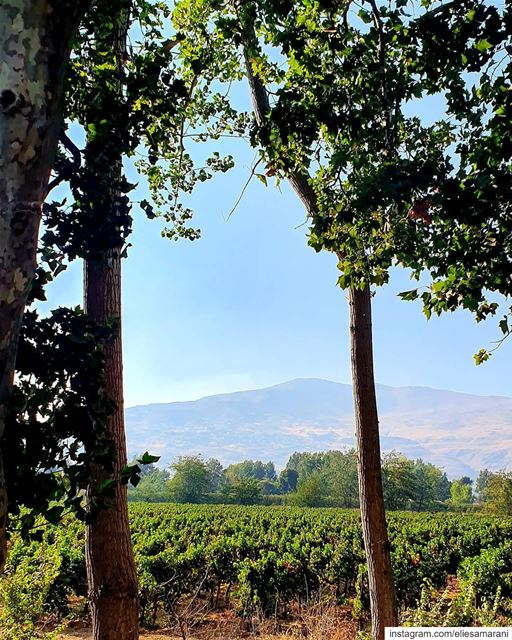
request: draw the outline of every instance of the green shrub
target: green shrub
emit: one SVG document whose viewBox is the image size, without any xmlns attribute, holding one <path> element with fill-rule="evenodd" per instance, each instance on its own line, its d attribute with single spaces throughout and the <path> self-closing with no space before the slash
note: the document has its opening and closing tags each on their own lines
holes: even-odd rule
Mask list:
<svg viewBox="0 0 512 640">
<path fill-rule="evenodd" d="M 47 611 L 47 600 L 51 588 L 59 574 L 61 563 L 61 556 L 57 547 L 43 543 L 39 544 L 33 543 L 25 546 L 24 554 L 14 550 L 0 582 L 0 640 L 33 640 L 37 638 L 56 638 L 57 630 L 50 634 L 46 633 L 40 628 L 40 623 Z M 13 547 L 19 547 L 24 543 L 17 537 L 13 541 Z"/>
</svg>

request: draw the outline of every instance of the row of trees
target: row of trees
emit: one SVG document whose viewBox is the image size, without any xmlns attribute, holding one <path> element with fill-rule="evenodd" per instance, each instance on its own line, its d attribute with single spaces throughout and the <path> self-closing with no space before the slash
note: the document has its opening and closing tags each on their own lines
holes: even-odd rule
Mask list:
<svg viewBox="0 0 512 640">
<path fill-rule="evenodd" d="M 262 495 L 272 495 L 279 494 L 279 483 L 273 462 L 265 463 L 249 460 L 223 468 L 222 464 L 214 458 L 203 460 L 201 456 L 182 456 L 170 465 L 170 471 L 159 469 L 155 464 L 143 465 L 140 483 L 134 488 L 129 488 L 129 499 L 136 501 L 159 502 L 173 501 L 181 503 L 232 502 L 240 504 L 255 504 L 260 502 Z"/>
<path fill-rule="evenodd" d="M 138 588 L 127 515 L 126 480 L 137 475 L 137 466 L 127 467 L 124 427 L 121 328 L 121 261 L 126 254 L 132 219 L 129 193 L 134 187 L 125 178 L 123 161 L 144 147 L 152 163 L 182 153 L 173 136 L 180 129 L 191 90 L 188 74 L 176 74 L 167 32 L 171 24 L 168 4 L 143 0 L 18 0 L 0 4 L 0 381 L 0 571 L 5 561 L 8 513 L 14 514 L 23 506 L 30 508 L 22 526 L 29 531 L 38 512 L 55 522 L 70 507 L 87 520 L 86 551 L 90 606 L 95 640 L 138 639 Z M 76 258 L 84 261 L 84 310 L 56 310 L 49 319 L 40 319 L 35 311 L 22 316 L 26 305 L 44 297 L 44 286 Z M 82 133 L 86 143 L 80 148 L 65 133 L 72 122 Z M 68 183 L 67 197 L 52 203 L 48 194 L 61 183 Z M 40 261 L 36 270 L 36 254 L 41 218 L 46 230 L 39 244 Z M 179 232 L 186 233 L 179 214 L 173 217 Z M 159 176 L 152 174 L 152 186 L 159 184 Z M 181 175 L 190 174 L 190 165 L 185 165 Z M 155 217 L 148 202 L 147 214 Z"/>
<path fill-rule="evenodd" d="M 141 481 L 136 488 L 129 488 L 129 499 L 133 501 L 152 502 L 257 504 L 289 504 L 308 507 L 331 506 L 346 508 L 359 508 L 359 502 L 356 453 L 354 449 L 345 452 L 333 451 L 317 453 L 293 453 L 278 476 L 273 463 L 249 460 L 223 467 L 217 459 L 204 460 L 201 456 L 182 456 L 172 463 L 168 470 L 158 468 L 155 464 L 143 465 Z M 443 469 L 419 459 L 412 460 L 393 450 L 382 458 L 383 486 L 386 509 L 393 510 L 436 511 L 469 509 L 476 505 L 488 512 L 512 515 L 512 475 L 482 470 L 475 483 L 467 476 L 450 481 Z"/>
<path fill-rule="evenodd" d="M 121 263 L 131 226 L 130 185 L 123 174 L 123 160 L 144 147 L 147 158 L 138 165 L 147 176 L 156 202 L 140 204 L 151 218 L 161 206 L 172 228 L 166 235 L 198 236 L 185 225 L 192 212 L 179 205 L 178 193 L 233 165 L 216 154 L 197 172 L 185 145 L 186 121 L 192 124 L 186 140 L 200 142 L 227 134 L 247 133 L 266 168 L 259 176 L 265 184 L 270 176 L 288 180 L 303 203 L 311 222 L 310 245 L 337 254 L 341 274 L 338 283 L 349 292 L 351 348 L 358 450 L 358 478 L 371 600 L 373 636 L 378 639 L 397 618 L 386 528 L 373 371 L 370 288 L 387 282 L 393 263 L 432 277 L 426 290 L 405 292 L 404 299 L 422 298 L 426 315 L 465 307 L 479 320 L 497 313 L 502 299 L 489 300 L 492 291 L 510 296 L 511 228 L 511 13 L 477 0 L 433 1 L 291 2 L 287 0 L 180 0 L 173 10 L 160 0 L 15 0 L 0 4 L 0 512 L 0 567 L 5 560 L 7 516 L 23 504 L 56 520 L 62 511 L 54 499 L 80 511 L 82 491 L 87 490 L 87 558 L 95 640 L 137 639 L 136 580 L 129 544 L 124 481 L 138 469 L 125 469 L 121 344 Z M 76 257 L 85 260 L 84 319 L 79 312 L 61 313 L 41 325 L 35 315 L 23 317 L 26 304 L 41 294 L 41 287 Z M 445 99 L 438 122 L 428 125 L 409 115 L 410 103 L 435 94 Z M 253 101 L 253 117 L 238 112 L 223 89 L 246 78 Z M 46 362 L 24 360 L 19 392 L 12 394 L 20 330 L 27 350 L 46 351 Z M 43 205 L 51 188 L 61 181 L 69 184 L 72 201 Z M 57 355 L 68 335 L 85 349 L 71 349 L 80 359 L 64 365 Z M 43 214 L 48 232 L 41 247 L 44 268 L 35 271 L 38 229 Z M 81 150 L 65 134 L 70 121 L 82 127 L 87 142 Z M 506 307 L 499 325 L 504 337 L 510 333 Z M 127 33 L 139 34 L 136 46 L 128 47 Z M 55 460 L 65 474 L 55 475 Z M 490 355 L 482 350 L 477 362 Z"/>
</svg>

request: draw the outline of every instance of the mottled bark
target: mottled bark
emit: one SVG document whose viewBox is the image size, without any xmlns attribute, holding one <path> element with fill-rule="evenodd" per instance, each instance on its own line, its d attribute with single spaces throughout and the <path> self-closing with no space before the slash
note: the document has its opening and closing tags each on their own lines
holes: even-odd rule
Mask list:
<svg viewBox="0 0 512 640">
<path fill-rule="evenodd" d="M 24 309 L 36 267 L 36 250 L 42 203 L 46 195 L 48 181 L 62 124 L 62 104 L 64 77 L 69 55 L 70 41 L 82 12 L 89 3 L 58 0 L 1 0 L 0 5 L 0 572 L 4 565 L 6 552 L 5 533 L 7 514 L 7 490 L 4 477 L 2 441 L 8 404 L 12 389 L 18 336 Z"/>
<path fill-rule="evenodd" d="M 86 528 L 86 558 L 88 574 L 89 598 L 93 623 L 93 640 L 134 640 L 138 639 L 138 591 L 128 518 L 126 486 L 117 484 L 114 497 L 107 502 L 106 507 L 98 512 L 92 523 Z M 105 392 L 116 404 L 116 409 L 110 419 L 109 426 L 117 454 L 115 465 L 116 478 L 127 460 L 124 421 L 122 342 L 120 319 L 121 315 L 121 258 L 117 249 L 88 259 L 85 264 L 84 281 L 85 307 L 87 314 L 98 323 L 104 324 L 113 318 L 119 322 L 118 332 L 114 340 L 106 347 L 105 358 L 106 385 Z M 98 483 L 106 476 L 102 469 L 95 468 L 95 479 Z"/>
<path fill-rule="evenodd" d="M 353 389 L 355 412 L 360 504 L 363 535 L 368 567 L 368 577 L 371 608 L 372 636 L 373 640 L 383 640 L 385 626 L 397 626 L 397 611 L 383 496 L 379 434 L 379 426 L 375 388 L 373 360 L 371 305 L 371 293 L 367 286 L 364 290 L 350 288 L 349 293 L 351 357 Z"/>
</svg>

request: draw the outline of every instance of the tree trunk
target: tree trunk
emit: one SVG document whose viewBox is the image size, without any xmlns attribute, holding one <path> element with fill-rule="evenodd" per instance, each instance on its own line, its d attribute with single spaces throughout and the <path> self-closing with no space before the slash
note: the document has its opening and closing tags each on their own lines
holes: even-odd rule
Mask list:
<svg viewBox="0 0 512 640">
<path fill-rule="evenodd" d="M 395 626 L 397 622 L 396 602 L 384 505 L 381 468 L 378 415 L 376 402 L 373 361 L 371 317 L 371 296 L 369 288 L 358 290 L 351 288 L 349 294 L 351 351 L 358 459 L 358 476 L 363 532 L 368 569 L 372 624 L 372 633 L 374 640 L 383 640 L 385 626 Z M 271 111 L 267 90 L 260 78 L 253 73 L 248 51 L 256 42 L 254 27 L 244 29 L 244 51 L 246 71 L 256 120 L 261 127 Z M 309 176 L 305 170 L 288 171 L 287 179 L 305 207 L 308 215 L 313 215 L 319 210 L 316 195 L 310 184 Z"/>
<path fill-rule="evenodd" d="M 93 640 L 135 640 L 139 637 L 138 628 L 138 594 L 136 574 L 132 550 L 128 516 L 126 486 L 116 483 L 115 496 L 107 501 L 106 508 L 99 509 L 93 521 L 86 529 L 86 559 L 88 574 L 89 598 L 93 622 Z M 109 428 L 116 449 L 115 475 L 118 480 L 121 468 L 126 465 L 127 457 L 124 424 L 123 373 L 121 325 L 121 259 L 119 250 L 112 250 L 86 260 L 84 276 L 85 309 L 87 314 L 98 323 L 104 324 L 115 318 L 119 323 L 116 337 L 105 347 L 106 393 L 116 404 L 116 409 L 110 419 Z M 95 481 L 100 482 L 107 474 L 97 467 Z"/>
<path fill-rule="evenodd" d="M 105 348 L 105 394 L 115 403 L 115 409 L 109 420 L 109 431 L 113 441 L 116 458 L 114 465 L 115 492 L 112 498 L 107 499 L 86 529 L 86 560 L 90 603 L 93 625 L 93 640 L 137 640 L 139 636 L 138 615 L 138 586 L 130 533 L 128 514 L 127 487 L 119 483 L 121 469 L 127 464 L 124 413 L 121 311 L 121 267 L 123 239 L 121 234 L 113 249 L 97 250 L 94 246 L 86 248 L 87 257 L 84 264 L 84 304 L 86 313 L 96 322 L 103 325 L 115 320 L 117 329 L 114 337 Z M 103 146 L 99 138 L 88 145 L 85 155 L 91 167 L 99 176 L 96 187 L 103 196 L 105 228 L 115 234 L 117 229 L 112 220 L 119 192 L 115 189 L 122 175 L 122 150 L 110 141 L 111 133 L 107 131 Z M 103 103 L 108 114 L 110 92 L 115 92 L 113 98 L 123 97 L 122 71 L 126 54 L 127 31 L 130 19 L 130 12 L 125 1 L 114 21 L 113 31 L 105 36 L 105 42 L 98 42 L 112 52 L 115 58 L 118 76 L 113 77 L 110 91 L 105 86 Z M 97 465 L 93 470 L 93 478 L 89 493 L 90 498 L 100 482 L 109 477 L 106 470 Z"/>
<path fill-rule="evenodd" d="M 36 248 L 40 216 L 40 205 L 24 204 L 20 201 L 10 202 L 3 200 L 4 191 L 0 193 L 1 216 L 0 221 L 0 438 L 4 432 L 8 404 L 13 384 L 15 359 L 20 326 L 25 305 L 36 265 Z M 0 571 L 4 568 L 6 557 L 6 532 L 8 507 L 7 494 L 3 464 L 3 456 L 9 454 L 0 448 Z"/>
<path fill-rule="evenodd" d="M 371 610 L 372 636 L 374 640 L 383 640 L 385 626 L 397 626 L 397 611 L 383 496 L 379 431 L 373 363 L 371 305 L 371 290 L 367 287 L 362 290 L 353 288 L 349 290 L 351 357 L 353 390 L 355 413 L 360 505 L 363 535 L 368 567 L 368 576 Z"/>
<path fill-rule="evenodd" d="M 3 469 L 3 452 L 1 445 L 8 405 L 12 389 L 19 330 L 35 270 L 38 233 L 42 207 L 62 125 L 62 109 L 63 87 L 71 37 L 88 2 L 65 0 L 9 0 L 9 2 L 0 1 L 0 572 L 4 566 L 6 554 L 7 494 Z"/>
</svg>

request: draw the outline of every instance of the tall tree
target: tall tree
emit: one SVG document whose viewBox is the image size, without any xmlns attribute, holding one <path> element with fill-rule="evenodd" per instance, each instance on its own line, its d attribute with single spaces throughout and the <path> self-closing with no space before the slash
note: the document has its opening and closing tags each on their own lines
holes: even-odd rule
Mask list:
<svg viewBox="0 0 512 640">
<path fill-rule="evenodd" d="M 81 17 L 91 2 L 84 0 L 11 0 L 0 4 L 0 357 L 0 448 L 2 442 L 9 400 L 11 396 L 18 339 L 23 313 L 35 271 L 37 242 L 42 205 L 47 193 L 48 183 L 62 126 L 64 85 L 72 39 Z M 4 477 L 3 462 L 6 452 L 0 449 L 0 571 L 4 564 L 6 549 L 7 490 Z"/>
<path fill-rule="evenodd" d="M 351 283 L 348 287 L 350 347 L 356 433 L 356 444 L 360 509 L 367 562 L 372 621 L 372 631 L 375 638 L 384 638 L 384 627 L 396 625 L 398 620 L 385 511 L 382 477 L 378 414 L 374 375 L 370 280 L 366 273 L 355 285 Z M 305 150 L 298 149 L 298 161 L 291 165 L 287 158 L 287 143 L 274 145 L 265 130 L 273 115 L 268 90 L 263 81 L 264 75 L 255 62 L 261 55 L 261 49 L 253 26 L 256 18 L 254 7 L 247 3 L 234 8 L 239 19 L 244 60 L 258 132 L 257 139 L 261 145 L 273 171 L 275 161 L 304 205 L 309 216 L 318 217 L 321 213 L 319 194 L 312 186 L 312 178 L 306 169 Z M 380 53 L 376 62 L 376 73 L 384 73 L 384 61 Z M 335 250 L 342 263 L 345 254 L 335 245 Z M 298 57 L 304 52 L 298 52 Z"/>
<path fill-rule="evenodd" d="M 440 234 L 432 234 L 431 203 L 466 202 L 468 185 L 479 194 L 481 205 L 469 195 L 488 246 L 483 273 L 492 273 L 491 284 L 503 283 L 510 263 L 507 240 L 504 254 L 496 250 L 498 237 L 507 239 L 502 211 L 510 173 L 500 160 L 494 162 L 491 150 L 497 138 L 490 134 L 483 144 L 477 140 L 488 109 L 484 99 L 491 79 L 484 68 L 503 44 L 507 21 L 500 18 L 499 11 L 474 0 L 458 2 L 377 2 L 282 2 L 226 2 L 217 14 L 218 3 L 212 2 L 208 21 L 195 30 L 195 40 L 216 38 L 227 68 L 236 68 L 241 57 L 251 89 L 256 122 L 251 133 L 253 143 L 261 148 L 260 161 L 266 163 L 266 171 L 258 176 L 264 183 L 272 176 L 287 178 L 305 206 L 311 221 L 310 246 L 335 253 L 339 260 L 339 285 L 349 291 L 354 387 L 358 426 L 366 431 L 357 436 L 365 455 L 358 468 L 368 467 L 366 506 L 362 505 L 363 518 L 372 514 L 377 532 L 384 524 L 378 449 L 378 426 L 371 360 L 371 286 L 387 283 L 390 267 L 398 261 L 420 274 L 419 259 L 440 276 L 449 268 L 447 293 L 460 267 L 450 268 Z M 381 590 L 382 600 L 372 597 L 372 624 L 374 637 L 382 639 L 385 625 L 395 622 L 387 538 L 376 535 L 377 547 L 371 543 L 371 524 L 365 534 L 367 551 L 382 559 L 381 571 L 369 580 L 372 591 Z M 457 119 L 455 124 L 443 118 L 429 126 L 410 114 L 411 104 L 446 88 L 449 115 Z M 469 228 L 461 227 L 454 207 L 445 209 L 456 219 L 448 243 L 464 252 Z M 493 200 L 502 206 L 496 224 L 482 225 L 482 203 L 499 193 Z M 495 87 L 497 113 L 508 115 L 506 83 L 502 77 Z M 478 91 L 465 91 L 465 71 L 482 72 L 482 84 Z M 455 296 L 466 294 L 467 305 L 475 305 L 465 277 Z M 485 162 L 498 167 L 489 183 L 484 180 Z M 473 284 L 479 278 L 476 251 L 471 253 Z M 475 302 L 480 316 L 496 310 L 492 305 Z M 506 117 L 497 128 L 506 142 Z M 453 170 L 463 166 L 453 183 Z M 468 181 L 473 166 L 479 169 Z M 455 140 L 462 141 L 453 154 Z M 436 254 L 441 271 L 432 259 Z M 185 8 L 194 2 L 183 0 Z M 497 148 L 502 155 L 508 147 Z M 469 264 L 464 255 L 460 264 Z M 441 304 L 450 305 L 445 296 Z"/>
<path fill-rule="evenodd" d="M 384 493 L 386 505 L 388 509 L 406 509 L 415 497 L 416 483 L 416 477 L 414 471 L 414 462 L 396 451 L 392 451 L 383 457 L 383 465 Z"/>
<path fill-rule="evenodd" d="M 488 488 L 492 479 L 494 474 L 488 469 L 481 469 L 475 483 L 475 492 L 476 500 L 481 503 L 485 501 Z"/>
<path fill-rule="evenodd" d="M 430 509 L 436 509 L 440 503 L 445 503 L 450 497 L 450 483 L 445 472 L 431 463 L 425 463 L 422 459 L 418 459 L 414 462 L 413 469 L 413 508 L 418 511 Z"/>
<path fill-rule="evenodd" d="M 326 454 L 326 460 L 322 472 L 326 480 L 329 490 L 329 495 L 335 505 L 339 507 L 348 508 L 359 508 L 358 482 L 357 463 L 357 457 L 355 449 L 351 449 L 345 452 L 335 451 L 331 451 Z"/>
<path fill-rule="evenodd" d="M 127 252 L 126 239 L 131 230 L 131 205 L 127 194 L 134 186 L 127 182 L 123 169 L 123 159 L 133 155 L 140 144 L 148 150 L 148 161 L 139 163 L 139 168 L 148 178 L 156 203 L 162 208 L 164 217 L 174 227 L 164 235 L 196 238 L 198 233 L 185 226 L 191 214 L 178 203 L 179 191 L 192 189 L 197 180 L 207 180 L 216 169 L 225 170 L 225 164 L 218 154 L 209 162 L 210 171 L 196 168 L 184 152 L 182 141 L 187 118 L 194 117 L 196 122 L 203 122 L 200 108 L 193 112 L 189 108 L 191 94 L 200 83 L 198 68 L 187 76 L 173 62 L 173 40 L 168 37 L 169 8 L 165 2 L 100 0 L 87 15 L 75 45 L 73 64 L 74 85 L 68 94 L 67 116 L 82 125 L 86 135 L 85 151 L 74 150 L 75 155 L 84 157 L 68 176 L 74 201 L 70 207 L 57 202 L 47 206 L 47 224 L 55 244 L 71 259 L 84 258 L 84 304 L 87 315 L 99 325 L 113 330 L 114 337 L 105 348 L 105 383 L 101 390 L 112 402 L 114 409 L 109 422 L 109 430 L 116 454 L 114 465 L 99 456 L 92 464 L 92 481 L 88 494 L 90 515 L 86 538 L 88 574 L 94 639 L 138 638 L 137 584 L 129 534 L 126 487 L 119 482 L 125 477 L 126 453 L 123 405 L 121 323 L 121 261 Z M 126 39 L 133 20 L 138 22 L 134 30 L 140 39 L 128 51 Z M 159 214 L 148 201 L 142 201 L 141 206 L 151 219 Z M 211 110 L 204 117 L 209 120 Z"/>
<path fill-rule="evenodd" d="M 489 472 L 486 481 L 485 491 L 481 495 L 483 499 L 483 509 L 485 512 L 492 513 L 496 515 L 501 515 L 508 516 L 512 515 L 512 473 L 503 471 L 494 473 Z"/>
<path fill-rule="evenodd" d="M 473 495 L 471 485 L 464 481 L 464 477 L 460 479 L 453 481 L 450 488 L 450 502 L 452 507 L 456 509 L 462 509 L 467 508 L 473 501 Z"/>
<path fill-rule="evenodd" d="M 104 497 L 99 509 L 94 510 L 98 489 L 111 478 L 110 471 L 97 464 L 92 466 L 92 481 L 88 498 L 93 513 L 86 529 L 86 560 L 94 640 L 136 640 L 139 636 L 137 577 L 131 543 L 127 504 L 127 487 L 120 482 L 122 470 L 127 465 L 127 454 L 124 421 L 124 406 L 121 317 L 121 264 L 124 245 L 123 212 L 126 208 L 125 183 L 122 165 L 124 150 L 116 138 L 122 133 L 123 116 L 126 112 L 125 99 L 124 63 L 127 56 L 127 32 L 129 28 L 131 2 L 120 2 L 109 22 L 100 23 L 95 32 L 96 54 L 103 56 L 102 65 L 110 67 L 110 72 L 99 76 L 97 82 L 98 97 L 94 108 L 89 109 L 90 120 L 85 124 L 89 134 L 84 154 L 86 171 L 96 182 L 89 181 L 90 190 L 83 195 L 94 202 L 101 227 L 108 232 L 110 242 L 98 244 L 89 241 L 84 264 L 84 311 L 99 326 L 115 325 L 115 335 L 105 348 L 105 394 L 113 401 L 114 408 L 109 420 L 109 430 L 115 450 L 114 484 L 108 497 Z M 112 110 L 116 105 L 120 117 Z M 101 122 L 108 119 L 108 128 Z"/>
<path fill-rule="evenodd" d="M 231 16 L 227 17 L 225 10 L 215 23 L 220 33 L 220 40 L 228 40 L 234 32 L 234 44 L 240 46 L 253 105 L 255 124 L 251 140 L 262 148 L 262 158 L 267 164 L 267 176 L 279 173 L 286 178 L 304 205 L 308 215 L 314 219 L 326 217 L 323 211 L 328 194 L 320 188 L 314 188 L 307 168 L 311 161 L 308 156 L 315 134 L 322 130 L 321 119 L 316 112 L 316 86 L 306 97 L 300 109 L 314 111 L 318 119 L 306 133 L 307 142 L 302 139 L 303 124 L 292 100 L 287 100 L 291 95 L 296 96 L 300 88 L 288 85 L 304 79 L 292 76 L 299 67 L 297 63 L 301 56 L 310 57 L 301 71 L 309 73 L 321 59 L 313 61 L 305 41 L 299 43 L 295 32 L 280 28 L 285 8 L 280 6 L 276 14 L 273 7 L 258 7 L 250 2 L 226 3 Z M 344 282 L 349 291 L 351 356 L 357 444 L 359 489 L 364 539 L 367 556 L 373 631 L 375 638 L 384 638 L 384 627 L 397 624 L 397 612 L 383 497 L 378 419 L 373 366 L 371 313 L 371 270 L 364 269 Z M 265 40 L 280 48 L 287 66 L 292 70 L 291 77 L 276 74 L 274 66 L 263 53 L 256 29 L 263 26 Z M 373 79 L 384 73 L 384 62 L 378 38 L 374 32 L 364 52 L 367 63 L 373 65 Z M 276 109 L 271 106 L 265 80 L 280 82 L 279 92 L 286 98 Z M 319 18 L 307 2 L 296 9 L 305 26 Z M 342 265 L 344 259 L 344 247 L 351 244 L 340 234 L 328 248 L 337 254 Z M 333 17 L 331 10 L 329 26 L 342 16 Z M 345 72 L 343 81 L 351 82 L 350 73 Z M 363 238 L 359 245 L 365 253 L 367 249 Z M 379 113 L 389 107 L 379 103 Z M 364 142 L 354 148 L 363 151 Z M 342 25 L 347 27 L 345 14 Z M 354 235 L 354 224 L 349 234 Z M 379 149 L 380 139 L 374 146 Z M 364 213 L 370 213 L 367 206 Z"/>
<path fill-rule="evenodd" d="M 325 484 L 320 473 L 318 472 L 314 472 L 302 481 L 298 483 L 296 490 L 290 497 L 291 503 L 297 506 L 308 507 L 320 507 L 324 502 L 326 491 Z"/>
<path fill-rule="evenodd" d="M 168 485 L 168 489 L 174 501 L 181 503 L 199 503 L 204 501 L 206 493 L 211 489 L 213 479 L 211 469 L 208 464 L 199 456 L 180 456 L 177 460 L 172 463 L 171 468 L 174 473 Z"/>
</svg>

